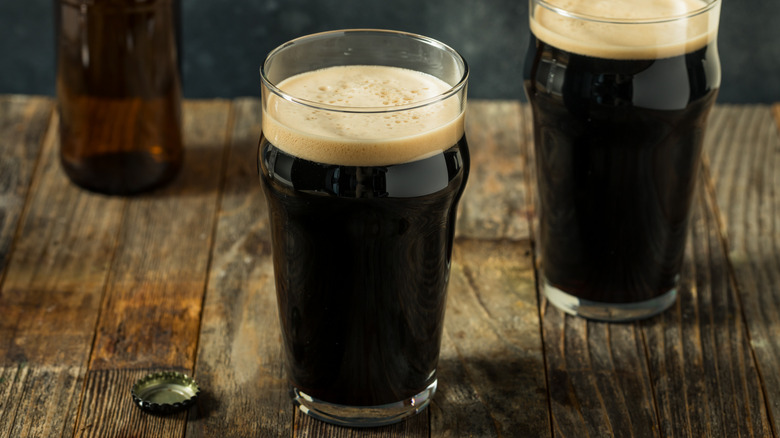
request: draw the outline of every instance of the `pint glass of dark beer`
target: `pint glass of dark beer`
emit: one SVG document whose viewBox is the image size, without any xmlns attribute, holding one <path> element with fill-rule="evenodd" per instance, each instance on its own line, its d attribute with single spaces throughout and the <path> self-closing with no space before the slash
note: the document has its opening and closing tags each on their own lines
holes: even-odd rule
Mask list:
<svg viewBox="0 0 780 438">
<path fill-rule="evenodd" d="M 464 130 L 468 66 L 453 49 L 429 38 L 395 31 L 349 30 L 310 35 L 287 43 L 271 52 L 262 67 L 262 136 L 259 146 L 258 167 L 269 210 L 278 306 L 292 399 L 302 412 L 324 421 L 349 426 L 374 426 L 396 422 L 423 409 L 430 401 L 437 387 L 436 375 L 458 200 L 463 192 L 469 169 L 469 156 Z"/>
<path fill-rule="evenodd" d="M 538 242 L 544 295 L 551 303 L 569 313 L 598 320 L 621 321 L 645 318 L 663 311 L 675 303 L 687 232 L 689 212 L 698 170 L 706 121 L 720 86 L 720 64 L 716 45 L 720 0 L 607 0 L 596 2 L 585 0 L 530 0 L 531 40 L 524 73 L 524 84 L 533 112 L 537 184 Z"/>
</svg>

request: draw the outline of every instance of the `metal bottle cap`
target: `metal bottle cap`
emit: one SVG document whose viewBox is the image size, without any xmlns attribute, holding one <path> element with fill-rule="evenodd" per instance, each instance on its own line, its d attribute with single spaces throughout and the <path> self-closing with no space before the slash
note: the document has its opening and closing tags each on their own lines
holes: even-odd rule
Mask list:
<svg viewBox="0 0 780 438">
<path fill-rule="evenodd" d="M 196 382 L 188 376 L 179 372 L 165 371 L 150 374 L 138 380 L 131 389 L 132 397 L 135 404 L 145 411 L 157 414 L 168 414 L 182 410 L 194 404 L 199 394 L 199 388 Z"/>
</svg>

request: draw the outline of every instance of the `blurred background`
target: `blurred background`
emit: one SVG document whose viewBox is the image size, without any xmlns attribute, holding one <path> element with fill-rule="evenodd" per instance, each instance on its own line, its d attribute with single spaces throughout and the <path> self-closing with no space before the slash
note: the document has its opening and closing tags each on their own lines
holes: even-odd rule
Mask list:
<svg viewBox="0 0 780 438">
<path fill-rule="evenodd" d="M 443 41 L 464 55 L 471 67 L 469 95 L 473 98 L 508 99 L 525 99 L 522 90 L 522 67 L 528 41 L 528 2 L 524 0 L 182 0 L 184 94 L 188 98 L 259 96 L 260 85 L 258 69 L 268 51 L 288 40 L 308 33 L 344 28 L 389 28 L 423 34 Z M 719 38 L 718 42 L 723 66 L 723 82 L 718 101 L 722 103 L 761 103 L 780 102 L 780 0 L 723 0 Z M 1 0 L 0 5 L 0 94 L 12 93 L 53 95 L 55 91 L 53 0 Z"/>
</svg>

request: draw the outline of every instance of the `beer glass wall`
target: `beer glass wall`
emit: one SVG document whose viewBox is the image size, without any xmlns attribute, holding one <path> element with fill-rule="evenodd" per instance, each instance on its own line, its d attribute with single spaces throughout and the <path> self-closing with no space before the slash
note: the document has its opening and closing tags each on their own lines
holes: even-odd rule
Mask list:
<svg viewBox="0 0 780 438">
<path fill-rule="evenodd" d="M 617 321 L 644 318 L 658 313 L 675 303 L 687 232 L 689 212 L 698 172 L 706 121 L 720 86 L 720 64 L 716 45 L 720 0 L 633 1 L 629 0 L 530 0 L 531 39 L 524 75 L 524 86 L 533 110 L 535 151 L 538 186 L 537 208 L 539 219 L 538 234 L 544 295 L 551 303 L 572 314 L 600 320 Z"/>
<path fill-rule="evenodd" d="M 422 410 L 431 400 L 437 385 L 436 370 L 441 339 L 457 206 L 468 176 L 469 156 L 463 129 L 468 69 L 464 60 L 451 48 L 426 37 L 391 31 L 353 30 L 312 35 L 289 42 L 272 52 L 263 65 L 262 135 L 258 156 L 260 176 L 269 207 L 278 306 L 293 400 L 303 412 L 325 421 L 350 426 L 372 426 L 395 422 Z"/>
</svg>

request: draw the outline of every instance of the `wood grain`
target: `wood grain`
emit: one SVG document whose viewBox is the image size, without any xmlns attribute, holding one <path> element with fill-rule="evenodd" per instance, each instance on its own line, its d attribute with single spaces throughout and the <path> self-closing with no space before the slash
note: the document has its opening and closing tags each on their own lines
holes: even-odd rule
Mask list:
<svg viewBox="0 0 780 438">
<path fill-rule="evenodd" d="M 182 437 L 187 414 L 185 411 L 163 416 L 144 413 L 131 401 L 130 390 L 133 382 L 149 373 L 158 370 L 149 368 L 132 370 L 128 369 L 103 369 L 90 371 L 78 420 L 73 436 L 77 438 L 88 437 L 120 437 L 124 438 L 159 437 Z"/>
<path fill-rule="evenodd" d="M 679 301 L 674 308 L 650 320 L 627 324 L 602 324 L 568 316 L 537 298 L 533 255 L 534 177 L 530 108 L 515 101 L 473 101 L 467 123 L 473 170 L 461 205 L 439 367 L 440 388 L 425 413 L 393 426 L 367 429 L 340 428 L 317 421 L 294 409 L 288 397 L 278 323 L 265 203 L 256 170 L 256 148 L 259 135 L 259 99 L 185 103 L 186 161 L 180 178 L 162 190 L 131 198 L 112 198 L 83 191 L 70 184 L 59 168 L 57 118 L 51 99 L 0 95 L 0 267 L 0 436 L 154 437 L 269 436 L 323 437 L 706 436 L 778 437 L 780 410 L 780 207 L 780 105 L 717 105 L 712 115 L 692 218 Z M 162 368 L 194 373 L 203 389 L 197 408 L 166 417 L 145 414 L 130 402 L 129 387 L 137 378 Z"/>
<path fill-rule="evenodd" d="M 194 364 L 202 304 L 217 206 L 228 118 L 228 102 L 190 102 L 184 109 L 186 159 L 181 172 L 173 183 L 158 191 L 128 199 L 102 311 L 90 365 L 91 369 L 151 368 L 168 366 L 191 370 Z"/>
<path fill-rule="evenodd" d="M 77 436 L 127 436 L 132 431 L 133 436 L 179 436 L 184 432 L 186 413 L 172 419 L 155 419 L 132 405 L 128 391 L 135 380 L 150 371 L 173 370 L 191 373 L 193 369 L 202 307 L 223 169 L 222 164 L 228 129 L 229 104 L 223 101 L 191 102 L 184 106 L 185 143 L 186 155 L 181 173 L 173 183 L 161 190 L 128 199 L 101 311 L 81 408 L 76 429 Z"/>
<path fill-rule="evenodd" d="M 33 365 L 28 363 L 21 363 L 16 367 L 0 367 L 0 400 L 7 400 L 0 407 L 0 436 L 17 437 L 33 437 L 72 436 L 76 413 L 84 379 L 84 367 L 80 366 Z"/>
<path fill-rule="evenodd" d="M 260 108 L 258 99 L 242 99 L 234 102 L 233 115 L 234 120 L 228 153 L 224 191 L 221 200 L 208 287 L 205 301 L 195 376 L 206 391 L 207 397 L 203 398 L 188 422 L 187 436 L 266 437 L 291 435 L 293 406 L 288 395 L 275 293 L 270 235 L 266 203 L 259 181 L 256 162 L 258 142 L 260 135 Z"/>
<path fill-rule="evenodd" d="M 472 170 L 458 219 L 458 238 L 455 246 L 439 368 L 440 386 L 431 406 L 431 436 L 456 437 L 465 433 L 482 436 L 544 436 L 550 433 L 544 362 L 530 239 L 532 204 L 528 150 L 532 144 L 528 131 L 527 114 L 518 102 L 471 101 L 469 111 L 467 129 L 472 160 Z"/>
<path fill-rule="evenodd" d="M 565 314 L 544 300 L 542 313 L 550 404 L 554 433 L 556 437 L 607 436 L 659 436 L 652 390 L 641 330 L 630 324 L 611 324 L 594 322 Z"/>
<path fill-rule="evenodd" d="M 471 155 L 471 171 L 459 209 L 458 222 L 455 235 L 469 238 L 526 240 L 530 235 L 528 221 L 526 175 L 527 163 L 520 147 L 523 143 L 523 132 L 520 102 L 514 101 L 476 101 L 469 102 L 466 126 L 466 134 Z"/>
<path fill-rule="evenodd" d="M 6 437 L 10 435 L 10 431 L 15 425 L 19 407 L 22 402 L 24 392 L 23 389 L 24 382 L 29 371 L 29 367 L 24 362 L 17 365 L 5 366 L 0 366 L 0 436 Z"/>
<path fill-rule="evenodd" d="M 0 362 L 5 368 L 6 378 L 20 389 L 3 398 L 3 412 L 0 416 L 0 437 L 6 430 L 10 436 L 68 436 L 72 433 L 103 292 L 124 206 L 124 200 L 111 199 L 85 192 L 70 184 L 59 166 L 58 120 L 55 113 L 47 129 L 36 122 L 31 125 L 44 140 L 31 185 L 26 208 L 21 218 L 12 254 L 8 257 L 8 270 L 0 290 Z M 40 99 L 31 99 L 32 105 L 42 105 Z M 29 148 L 34 151 L 38 146 L 30 143 Z M 13 378 L 6 373 L 17 370 Z"/>
<path fill-rule="evenodd" d="M 0 96 L 0 158 L 0 283 L 2 281 L 7 259 L 32 178 L 33 173 L 53 109 L 53 101 L 45 98 L 31 98 L 20 96 Z"/>
<path fill-rule="evenodd" d="M 708 195 L 708 181 L 701 179 L 694 202 L 678 301 L 676 307 L 653 319 L 641 324 L 645 335 L 662 436 L 754 436 L 758 437 L 771 436 L 771 429 L 761 389 L 761 381 L 753 356 L 740 304 L 733 285 L 712 199 Z"/>
<path fill-rule="evenodd" d="M 431 406 L 431 437 L 458 437 L 467 434 L 490 437 L 535 436 L 549 436 L 550 431 L 544 363 L 530 241 L 490 240 L 459 239 L 454 250 L 453 264 L 449 288 L 443 347 L 438 367 L 440 383 L 439 390 Z"/>
<path fill-rule="evenodd" d="M 124 210 L 124 200 L 96 195 L 79 189 L 69 181 L 60 168 L 58 154 L 57 118 L 55 117 L 44 145 L 40 164 L 32 186 L 32 195 L 21 223 L 18 236 L 3 285 L 0 300 L 4 315 L 0 328 L 5 336 L 0 337 L 0 358 L 16 363 L 84 365 L 89 354 L 100 304 Z"/>
<path fill-rule="evenodd" d="M 769 404 L 772 431 L 776 436 L 780 430 L 780 389 L 780 332 L 777 325 L 780 320 L 780 209 L 780 144 L 777 121 L 778 110 L 765 105 L 723 105 L 716 108 L 710 120 L 711 129 L 706 148 L 710 158 L 707 170 L 712 181 L 719 214 L 719 222 L 727 241 L 728 260 L 735 277 L 737 291 L 743 310 L 753 353 L 758 363 L 766 400 L 775 400 Z"/>
</svg>

